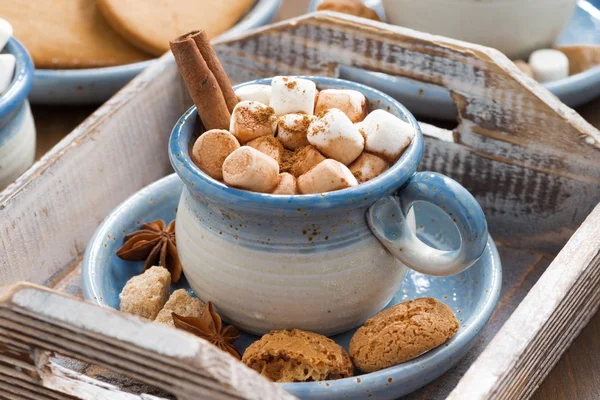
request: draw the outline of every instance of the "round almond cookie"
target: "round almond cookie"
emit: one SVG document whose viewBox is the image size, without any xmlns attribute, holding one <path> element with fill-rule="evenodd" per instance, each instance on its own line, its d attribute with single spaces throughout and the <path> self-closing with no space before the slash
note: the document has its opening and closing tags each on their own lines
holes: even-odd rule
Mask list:
<svg viewBox="0 0 600 400">
<path fill-rule="evenodd" d="M 14 36 L 23 43 L 30 53 L 37 69 L 89 68 L 119 65 L 151 59 L 149 55 L 126 42 L 108 25 L 98 11 L 94 0 L 41 0 L 37 1 L 0 1 L 0 16 L 10 22 L 14 29 Z"/>
<path fill-rule="evenodd" d="M 418 298 L 418 299 L 398 304 L 377 314 L 365 322 L 352 337 L 349 348 L 350 355 L 355 366 L 365 372 L 373 372 L 399 364 L 414 358 L 440 345 L 456 334 L 459 325 L 453 312 L 448 306 L 432 298 Z"/>
<path fill-rule="evenodd" d="M 322 335 L 297 329 L 291 331 L 275 330 L 265 335 L 259 340 L 250 345 L 243 355 L 242 362 L 271 380 L 277 382 L 300 382 L 330 380 L 351 377 L 353 373 L 353 368 L 350 358 L 343 348 L 330 339 Z"/>
<path fill-rule="evenodd" d="M 202 0 L 96 0 L 99 9 L 110 25 L 129 42 L 140 49 L 158 57 L 169 50 L 169 40 L 173 39 L 193 30 L 204 29 L 210 39 L 224 32 L 234 25 L 253 4 L 255 0 L 230 0 L 224 1 Z"/>
</svg>

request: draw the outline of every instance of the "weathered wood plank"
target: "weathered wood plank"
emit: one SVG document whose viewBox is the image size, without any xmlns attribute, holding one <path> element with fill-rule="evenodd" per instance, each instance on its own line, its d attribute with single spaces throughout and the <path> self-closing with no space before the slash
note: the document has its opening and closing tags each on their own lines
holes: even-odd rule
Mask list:
<svg viewBox="0 0 600 400">
<path fill-rule="evenodd" d="M 467 373 L 448 399 L 488 399 L 515 398 L 527 398 L 545 376 L 560 354 L 564 351 L 595 312 L 600 304 L 600 207 L 598 205 L 564 247 L 516 310 Z"/>
</svg>

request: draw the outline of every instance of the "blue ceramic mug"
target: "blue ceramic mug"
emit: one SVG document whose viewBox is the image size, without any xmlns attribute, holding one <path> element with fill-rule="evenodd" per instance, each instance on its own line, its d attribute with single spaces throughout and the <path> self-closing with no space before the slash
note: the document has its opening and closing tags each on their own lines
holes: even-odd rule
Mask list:
<svg viewBox="0 0 600 400">
<path fill-rule="evenodd" d="M 35 148 L 36 138 L 35 127 L 27 98 L 32 86 L 34 70 L 33 63 L 27 51 L 16 39 L 10 38 L 1 53 L 11 53 L 16 57 L 15 71 L 11 82 L 7 89 L 0 96 L 0 190 L 12 182 L 32 165 L 35 157 Z"/>
<path fill-rule="evenodd" d="M 171 163 L 185 185 L 177 212 L 177 246 L 186 277 L 197 295 L 205 301 L 212 301 L 227 320 L 247 331 L 259 334 L 275 329 L 298 328 L 331 335 L 356 327 L 385 307 L 397 291 L 408 268 L 431 275 L 451 275 L 470 267 L 483 253 L 487 240 L 487 228 L 483 211 L 470 193 L 454 180 L 434 172 L 415 172 L 423 154 L 423 137 L 417 122 L 408 110 L 394 99 L 370 87 L 337 79 L 308 76 L 320 88 L 353 89 L 364 93 L 372 109 L 385 109 L 413 126 L 416 133 L 412 142 L 397 162 L 377 178 L 349 189 L 313 195 L 271 195 L 235 189 L 211 178 L 194 165 L 188 153 L 199 132 L 196 108 L 192 107 L 180 118 L 171 135 L 169 149 Z M 460 247 L 449 251 L 434 249 L 417 239 L 405 216 L 416 201 L 423 201 L 437 205 L 454 221 L 460 236 Z M 237 85 L 270 84 L 269 78 Z"/>
</svg>

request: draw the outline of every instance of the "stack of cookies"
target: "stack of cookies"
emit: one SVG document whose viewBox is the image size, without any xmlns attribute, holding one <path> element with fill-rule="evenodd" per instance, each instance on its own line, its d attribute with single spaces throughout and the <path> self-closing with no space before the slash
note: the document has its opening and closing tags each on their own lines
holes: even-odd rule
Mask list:
<svg viewBox="0 0 600 400">
<path fill-rule="evenodd" d="M 177 0 L 169 1 L 117 0 L 63 0 L 59 1 L 43 0 L 38 1 L 4 0 L 0 3 L 0 15 L 12 24 L 16 38 L 22 42 L 29 51 L 37 68 L 46 69 L 88 68 L 121 65 L 146 60 L 159 56 L 169 50 L 169 39 L 182 34 L 197 26 L 202 26 L 211 38 L 223 33 L 236 23 L 253 4 L 255 0 L 232 0 L 216 2 L 211 0 Z"/>
</svg>

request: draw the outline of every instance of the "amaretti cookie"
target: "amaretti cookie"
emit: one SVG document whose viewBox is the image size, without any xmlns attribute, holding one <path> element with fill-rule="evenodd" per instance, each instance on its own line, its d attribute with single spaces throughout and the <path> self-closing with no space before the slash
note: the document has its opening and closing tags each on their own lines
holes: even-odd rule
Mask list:
<svg viewBox="0 0 600 400">
<path fill-rule="evenodd" d="M 242 362 L 271 380 L 277 382 L 300 382 L 330 380 L 349 377 L 353 375 L 353 368 L 350 358 L 343 348 L 327 337 L 314 333 L 295 329 L 291 331 L 281 330 L 273 331 L 265 335 L 259 340 L 250 345 L 243 355 Z"/>
<path fill-rule="evenodd" d="M 171 279 L 169 271 L 165 268 L 157 266 L 153 266 L 140 275 L 132 277 L 126 284 L 119 296 L 120 300 L 120 311 L 152 320 L 154 320 L 169 298 L 169 294 Z"/>
<path fill-rule="evenodd" d="M 365 372 L 373 372 L 405 362 L 444 343 L 458 331 L 459 325 L 453 312 L 448 306 L 432 298 L 418 298 L 417 300 L 401 303 L 379 313 L 365 322 L 363 326 L 357 330 L 350 342 L 349 352 L 355 366 Z"/>
</svg>

